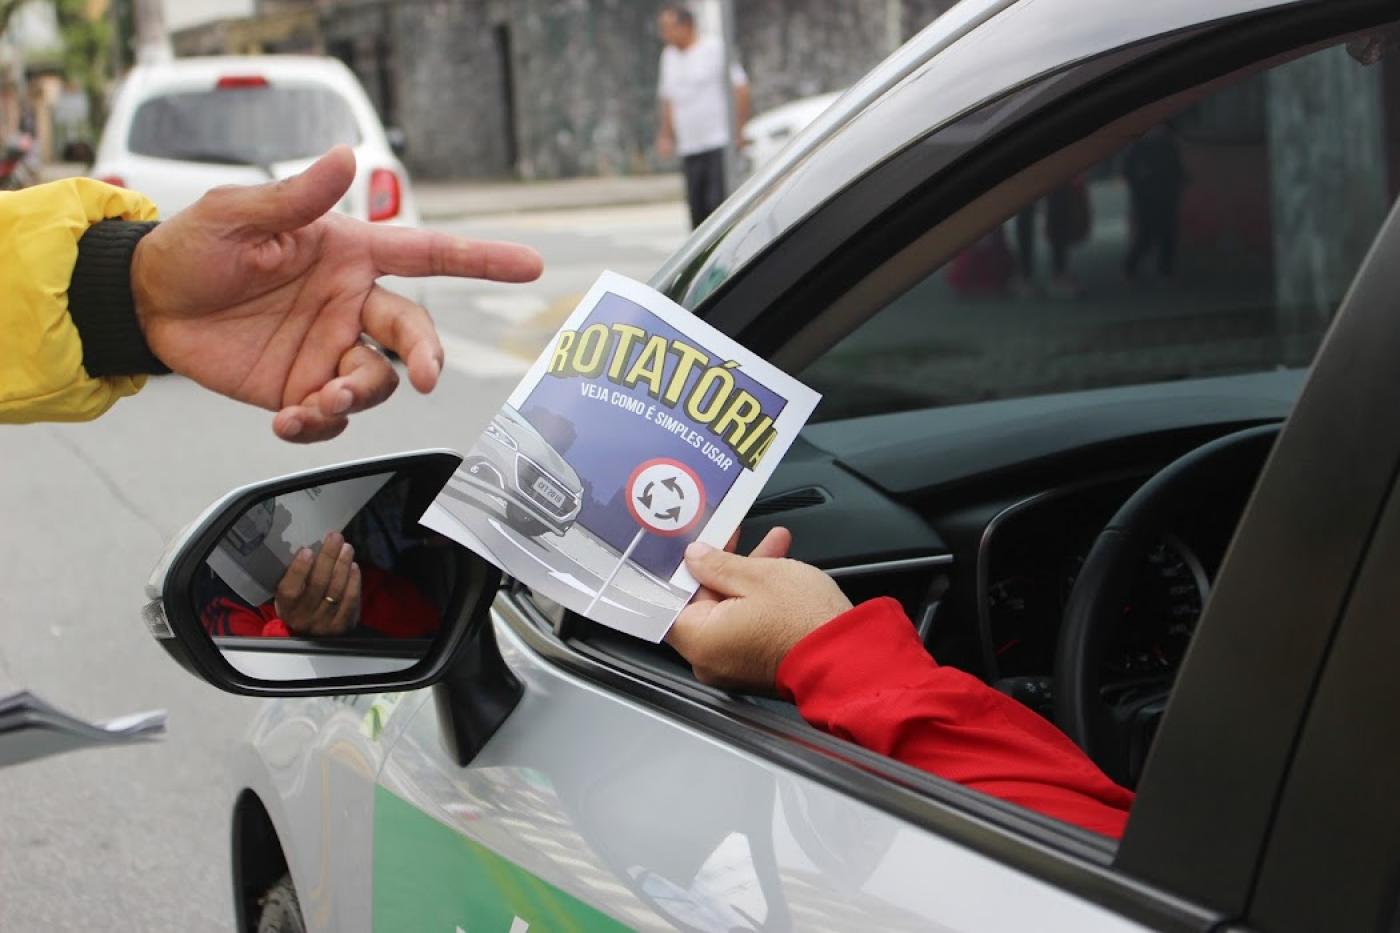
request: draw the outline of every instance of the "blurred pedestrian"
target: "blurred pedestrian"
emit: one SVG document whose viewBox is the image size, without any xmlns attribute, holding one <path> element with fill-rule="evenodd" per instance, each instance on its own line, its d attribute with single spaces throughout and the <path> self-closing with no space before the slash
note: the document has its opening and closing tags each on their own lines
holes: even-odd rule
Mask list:
<svg viewBox="0 0 1400 933">
<path fill-rule="evenodd" d="M 1176 140 L 1167 127 L 1162 124 L 1150 130 L 1130 147 L 1125 157 L 1123 173 L 1129 189 L 1133 220 L 1130 246 L 1124 262 L 1124 273 L 1130 279 L 1136 278 L 1141 261 L 1155 251 L 1158 272 L 1164 279 L 1174 274 L 1178 235 L 1180 198 L 1188 179 Z"/>
<path fill-rule="evenodd" d="M 725 80 L 725 47 L 720 40 L 698 34 L 693 14 L 682 5 L 664 7 L 658 18 L 659 33 L 666 46 L 661 54 L 658 93 L 660 113 L 656 149 L 663 159 L 678 153 L 681 158 L 692 225 L 697 227 L 726 197 L 725 152 L 732 139 L 738 139 L 750 111 L 749 82 L 741 65 L 735 60 Z M 733 86 L 735 126 L 731 127 L 726 95 Z"/>
<path fill-rule="evenodd" d="M 155 224 L 155 205 L 137 193 L 80 177 L 0 195 L 0 277 L 6 294 L 0 306 L 0 422 L 88 421 L 141 388 L 147 375 L 174 371 L 221 395 L 277 412 L 273 430 L 283 439 L 302 442 L 330 439 L 346 428 L 348 415 L 381 403 L 395 390 L 399 377 L 381 352 L 361 339 L 366 334 L 404 359 L 412 386 L 424 393 L 435 388 L 443 363 L 443 349 L 426 309 L 375 284 L 378 277 L 446 275 L 518 282 L 533 280 L 542 271 L 539 255 L 526 246 L 466 240 L 441 233 L 366 223 L 332 212 L 356 176 L 353 151 L 341 145 L 296 177 L 256 186 L 216 188 L 166 222 Z"/>
<path fill-rule="evenodd" d="M 1059 185 L 1042 200 L 1032 202 L 1016 215 L 1015 224 L 1017 279 L 1017 290 L 1025 297 L 1037 292 L 1036 228 L 1042 202 L 1044 206 L 1044 234 L 1050 249 L 1050 295 L 1061 298 L 1079 297 L 1080 290 L 1069 268 L 1070 249 L 1087 239 L 1091 231 L 1092 218 L 1087 188 L 1083 180 L 1076 178 Z"/>
</svg>

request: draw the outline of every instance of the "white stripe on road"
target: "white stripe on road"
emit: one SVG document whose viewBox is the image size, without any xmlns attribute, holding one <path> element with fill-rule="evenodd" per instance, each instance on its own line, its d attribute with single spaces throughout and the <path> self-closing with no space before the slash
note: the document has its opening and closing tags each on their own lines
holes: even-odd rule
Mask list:
<svg viewBox="0 0 1400 933">
<path fill-rule="evenodd" d="M 592 589 L 580 581 L 571 574 L 551 569 L 550 576 L 554 578 L 576 590 L 615 608 L 633 615 L 642 615 L 642 614 L 618 603 L 606 596 L 599 598 L 598 591 Z"/>
<path fill-rule="evenodd" d="M 503 377 L 520 378 L 529 368 L 531 362 L 503 350 L 440 330 L 439 337 L 444 349 L 446 365 L 468 376 L 485 377 Z"/>
<path fill-rule="evenodd" d="M 477 293 L 471 296 L 469 300 L 476 310 L 513 323 L 527 320 L 548 309 L 549 303 L 538 295 L 520 291 L 486 294 Z"/>
<path fill-rule="evenodd" d="M 534 561 L 547 569 L 551 577 L 591 598 L 597 597 L 597 591 L 590 588 L 571 574 L 557 570 L 544 560 L 522 545 L 515 537 L 515 533 L 506 529 L 493 518 L 489 518 L 488 523 L 508 542 Z M 641 614 L 604 596 L 601 601 L 622 611 L 635 615 Z"/>
</svg>

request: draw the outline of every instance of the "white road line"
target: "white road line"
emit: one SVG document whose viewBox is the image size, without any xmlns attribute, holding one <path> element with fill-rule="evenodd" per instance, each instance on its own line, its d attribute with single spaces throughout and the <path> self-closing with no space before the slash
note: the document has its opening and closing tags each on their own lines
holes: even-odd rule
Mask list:
<svg viewBox="0 0 1400 933">
<path fill-rule="evenodd" d="M 444 348 L 446 365 L 468 376 L 485 377 L 503 377 L 520 378 L 529 368 L 531 362 L 503 350 L 440 330 L 439 337 Z"/>
<path fill-rule="evenodd" d="M 548 563 L 526 548 L 515 539 L 514 532 L 508 531 L 493 518 L 488 518 L 488 523 L 506 540 L 527 556 L 545 568 L 552 574 L 555 569 Z"/>
<path fill-rule="evenodd" d="M 493 518 L 489 518 L 488 523 L 507 541 L 527 556 L 548 570 L 551 577 L 590 597 L 597 596 L 597 591 L 590 588 L 571 574 L 558 571 L 515 539 L 515 533 L 508 531 Z M 629 614 L 637 615 L 641 614 L 604 596 L 601 601 Z"/>
<path fill-rule="evenodd" d="M 590 588 L 571 574 L 552 570 L 551 577 L 587 595 L 591 598 L 597 597 L 597 591 Z M 635 615 L 643 614 L 620 604 L 605 596 L 598 600 L 624 612 Z"/>
<path fill-rule="evenodd" d="M 471 296 L 470 301 L 473 308 L 487 314 L 513 323 L 526 320 L 548 309 L 549 303 L 538 295 L 523 291 L 484 294 L 480 293 Z"/>
</svg>

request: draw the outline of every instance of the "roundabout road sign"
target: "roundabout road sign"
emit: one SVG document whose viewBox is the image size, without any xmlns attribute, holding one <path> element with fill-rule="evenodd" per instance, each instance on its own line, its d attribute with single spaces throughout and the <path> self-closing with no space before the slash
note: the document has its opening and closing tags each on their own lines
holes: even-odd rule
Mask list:
<svg viewBox="0 0 1400 933">
<path fill-rule="evenodd" d="M 660 536 L 670 537 L 682 535 L 692 529 L 702 516 L 705 503 L 705 492 L 700 478 L 691 468 L 680 462 L 669 458 L 657 458 L 643 462 L 632 472 L 627 484 L 627 505 L 633 519 L 647 531 Z"/>
</svg>

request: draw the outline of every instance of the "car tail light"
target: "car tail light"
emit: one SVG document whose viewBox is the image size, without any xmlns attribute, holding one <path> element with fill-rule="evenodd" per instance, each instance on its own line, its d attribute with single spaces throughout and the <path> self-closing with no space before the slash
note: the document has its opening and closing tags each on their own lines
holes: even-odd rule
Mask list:
<svg viewBox="0 0 1400 933">
<path fill-rule="evenodd" d="M 99 181 L 113 186 L 124 188 L 126 187 L 125 181 L 122 177 L 114 175 L 105 175 L 98 178 Z"/>
<path fill-rule="evenodd" d="M 219 78 L 216 84 L 216 89 L 227 90 L 262 88 L 269 86 L 265 77 L 258 75 L 227 75 Z"/>
<path fill-rule="evenodd" d="M 401 207 L 401 188 L 399 179 L 393 171 L 385 169 L 376 169 L 371 173 L 369 188 L 369 208 L 368 213 L 370 221 L 380 221 L 392 219 L 399 214 Z"/>
</svg>

